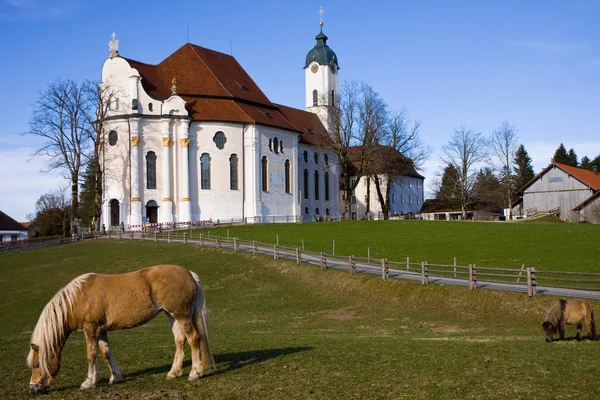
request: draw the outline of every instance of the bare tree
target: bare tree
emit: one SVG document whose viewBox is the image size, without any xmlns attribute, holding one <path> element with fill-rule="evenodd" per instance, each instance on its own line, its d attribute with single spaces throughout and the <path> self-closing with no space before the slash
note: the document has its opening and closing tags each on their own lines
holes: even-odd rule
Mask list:
<svg viewBox="0 0 600 400">
<path fill-rule="evenodd" d="M 407 115 L 406 109 L 392 114 L 388 121 L 387 129 L 380 143 L 389 147 L 392 151 L 386 151 L 384 147 L 379 147 L 379 152 L 373 160 L 373 181 L 374 179 L 378 199 L 385 219 L 389 219 L 390 197 L 391 184 L 395 176 L 400 176 L 408 174 L 421 167 L 431 154 L 432 149 L 423 143 L 420 136 L 420 121 L 411 122 Z M 383 189 L 377 176 L 382 176 L 385 180 L 385 185 Z"/>
<path fill-rule="evenodd" d="M 329 107 L 328 117 L 329 133 L 331 141 L 327 146 L 337 155 L 342 171 L 342 185 L 344 193 L 344 218 L 350 218 L 350 203 L 352 194 L 359 183 L 361 178 L 368 175 L 369 162 L 372 158 L 373 146 L 382 135 L 385 129 L 387 106 L 378 93 L 369 85 L 355 81 L 347 81 L 342 87 L 336 103 Z"/>
<path fill-rule="evenodd" d="M 33 228 L 37 235 L 41 236 L 62 235 L 68 235 L 70 224 L 70 202 L 68 198 L 67 191 L 68 186 L 58 188 L 52 192 L 41 195 L 35 204 L 35 216 L 31 219 L 33 224 Z"/>
<path fill-rule="evenodd" d="M 510 210 L 513 198 L 514 184 L 514 177 L 513 173 L 514 165 L 514 161 L 518 146 L 518 134 L 516 128 L 510 125 L 508 121 L 504 121 L 501 125 L 492 132 L 490 143 L 490 148 L 495 158 L 496 166 L 499 171 L 499 176 L 502 188 L 503 199 L 504 207 Z"/>
<path fill-rule="evenodd" d="M 448 143 L 442 149 L 443 154 L 441 158 L 444 164 L 450 164 L 456 169 L 458 173 L 455 177 L 456 182 L 453 183 L 458 194 L 462 213 L 462 218 L 466 220 L 467 214 L 467 208 L 474 200 L 472 188 L 476 175 L 476 165 L 486 160 L 488 156 L 487 151 L 487 142 L 484 136 L 480 133 L 462 126 L 463 127 L 456 128 Z"/>
<path fill-rule="evenodd" d="M 27 134 L 39 137 L 42 141 L 39 148 L 34 152 L 33 157 L 43 155 L 48 157 L 47 171 L 57 170 L 62 172 L 64 177 L 70 181 L 71 191 L 70 224 L 70 232 L 75 233 L 78 204 L 78 193 L 80 172 L 82 167 L 82 155 L 87 152 L 89 143 L 90 129 L 86 115 L 89 109 L 88 99 L 83 85 L 79 85 L 71 80 L 63 80 L 59 78 L 49 85 L 47 89 L 41 93 L 39 98 L 34 105 L 34 111 Z"/>
</svg>

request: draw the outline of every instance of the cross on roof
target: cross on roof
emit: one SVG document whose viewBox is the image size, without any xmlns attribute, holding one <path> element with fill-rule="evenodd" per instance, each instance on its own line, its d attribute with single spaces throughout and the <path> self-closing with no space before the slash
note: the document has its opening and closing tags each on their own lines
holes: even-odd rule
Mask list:
<svg viewBox="0 0 600 400">
<path fill-rule="evenodd" d="M 320 15 L 320 23 L 322 26 L 322 16 L 325 11 L 322 7 L 323 6 L 321 6 L 318 12 Z"/>
</svg>

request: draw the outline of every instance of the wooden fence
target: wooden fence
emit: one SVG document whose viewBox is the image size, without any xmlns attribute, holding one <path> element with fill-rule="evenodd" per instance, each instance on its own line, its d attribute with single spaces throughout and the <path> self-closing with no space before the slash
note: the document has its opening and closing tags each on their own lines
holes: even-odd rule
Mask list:
<svg viewBox="0 0 600 400">
<path fill-rule="evenodd" d="M 524 292 L 531 297 L 550 288 L 579 290 L 581 297 L 588 297 L 589 292 L 600 292 L 600 273 L 591 273 L 539 270 L 533 267 L 503 268 L 474 265 L 458 265 L 455 258 L 453 264 L 439 264 L 423 261 L 415 262 L 408 258 L 404 261 L 393 261 L 386 259 L 363 258 L 352 255 L 335 255 L 322 252 L 311 252 L 298 247 L 290 247 L 274 244 L 228 237 L 212 236 L 200 233 L 176 231 L 156 232 L 109 232 L 106 237 L 127 240 L 145 240 L 190 243 L 206 246 L 250 252 L 254 255 L 263 254 L 273 256 L 274 260 L 281 259 L 295 260 L 298 264 L 303 262 L 317 265 L 324 270 L 328 268 L 336 268 L 346 270 L 353 274 L 360 272 L 381 274 L 382 279 L 397 278 L 420 280 L 422 284 L 439 283 L 467 286 L 472 290 L 483 287 Z"/>
</svg>

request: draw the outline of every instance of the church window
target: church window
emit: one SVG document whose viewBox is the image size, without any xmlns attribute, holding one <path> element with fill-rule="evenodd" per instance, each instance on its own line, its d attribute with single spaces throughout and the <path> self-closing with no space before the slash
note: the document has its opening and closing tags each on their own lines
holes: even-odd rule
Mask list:
<svg viewBox="0 0 600 400">
<path fill-rule="evenodd" d="M 153 103 L 149 103 L 148 106 L 149 111 L 151 111 L 152 113 L 153 109 Z"/>
<path fill-rule="evenodd" d="M 230 162 L 230 189 L 233 190 L 238 190 L 238 158 L 236 154 L 232 154 L 229 160 Z"/>
<path fill-rule="evenodd" d="M 335 90 L 332 90 L 331 93 L 331 103 L 329 104 L 334 105 L 335 103 Z"/>
<path fill-rule="evenodd" d="M 116 98 L 115 100 L 115 104 L 116 110 L 119 110 L 119 98 Z"/>
<path fill-rule="evenodd" d="M 329 165 L 328 154 L 325 154 L 324 157 L 324 161 L 325 165 Z"/>
<path fill-rule="evenodd" d="M 329 173 L 327 172 L 325 172 L 324 177 L 324 191 L 325 201 L 329 201 Z"/>
<path fill-rule="evenodd" d="M 113 198 L 110 202 L 110 214 L 111 218 L 110 225 L 113 226 L 118 226 L 120 222 L 120 217 L 119 219 L 120 214 L 119 205 L 119 201 Z"/>
<path fill-rule="evenodd" d="M 155 152 L 149 151 L 146 156 L 146 177 L 147 189 L 156 189 L 156 162 L 157 158 Z"/>
<path fill-rule="evenodd" d="M 287 193 L 291 193 L 291 165 L 290 160 L 286 160 L 284 166 L 285 164 L 285 192 Z"/>
<path fill-rule="evenodd" d="M 277 155 L 279 152 L 279 140 L 276 136 L 273 141 L 273 150 Z"/>
<path fill-rule="evenodd" d="M 409 204 L 413 204 L 413 199 L 412 195 L 409 195 Z"/>
<path fill-rule="evenodd" d="M 201 189 L 206 190 L 211 190 L 211 161 L 209 153 L 203 153 L 200 158 L 201 170 Z"/>
<path fill-rule="evenodd" d="M 308 169 L 304 169 L 304 174 L 303 172 L 304 180 L 303 184 L 304 188 L 304 198 L 307 199 L 309 198 L 309 174 Z"/>
<path fill-rule="evenodd" d="M 216 132 L 213 138 L 213 142 L 214 142 L 218 149 L 223 150 L 224 147 L 227 140 L 224 133 L 220 131 L 219 131 L 217 132 Z"/>
<path fill-rule="evenodd" d="M 319 156 L 318 153 L 315 152 L 314 155 L 314 159 L 316 164 L 318 164 L 319 160 Z"/>
<path fill-rule="evenodd" d="M 401 196 L 401 203 L 404 204 L 405 202 L 405 196 L 403 193 Z"/>
<path fill-rule="evenodd" d="M 319 200 L 319 172 L 317 171 L 315 171 L 314 176 L 314 183 L 315 199 L 318 200 Z"/>
<path fill-rule="evenodd" d="M 305 163 L 308 162 L 308 152 L 305 150 L 303 153 L 304 161 Z"/>
<path fill-rule="evenodd" d="M 326 208 L 325 212 L 327 213 L 325 214 L 329 216 L 330 214 L 329 208 Z"/>
<path fill-rule="evenodd" d="M 419 205 L 421 204 L 420 197 L 421 196 L 416 196 L 418 206 Z"/>
<path fill-rule="evenodd" d="M 316 215 L 319 215 L 320 213 L 320 211 L 318 207 L 317 207 L 315 211 L 316 211 Z"/>
<path fill-rule="evenodd" d="M 261 161 L 261 165 L 262 185 L 262 190 L 266 192 L 267 190 L 268 192 L 268 161 L 266 156 L 263 156 Z"/>
<path fill-rule="evenodd" d="M 412 188 L 412 181 L 410 180 L 409 179 L 408 184 L 409 188 Z"/>
<path fill-rule="evenodd" d="M 268 146 L 270 151 L 273 151 L 273 142 L 272 138 L 269 138 L 269 142 Z"/>
<path fill-rule="evenodd" d="M 117 132 L 113 130 L 109 132 L 109 144 L 110 146 L 114 146 L 117 142 L 118 140 L 118 136 Z"/>
<path fill-rule="evenodd" d="M 309 208 L 307 207 L 305 207 L 305 214 L 309 214 Z"/>
<path fill-rule="evenodd" d="M 284 151 L 284 145 L 283 140 L 280 140 L 280 152 L 283 153 Z"/>
<path fill-rule="evenodd" d="M 313 99 L 313 106 L 317 106 L 318 104 L 318 92 L 315 88 L 312 93 Z"/>
</svg>

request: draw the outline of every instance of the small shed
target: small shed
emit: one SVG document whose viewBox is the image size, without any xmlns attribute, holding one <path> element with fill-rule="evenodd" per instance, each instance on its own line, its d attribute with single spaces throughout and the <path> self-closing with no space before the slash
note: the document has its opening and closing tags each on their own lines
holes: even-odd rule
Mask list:
<svg viewBox="0 0 600 400">
<path fill-rule="evenodd" d="M 0 242 L 8 242 L 13 241 L 24 240 L 28 238 L 28 229 L 8 215 L 1 211 L 0 212 Z"/>
</svg>

